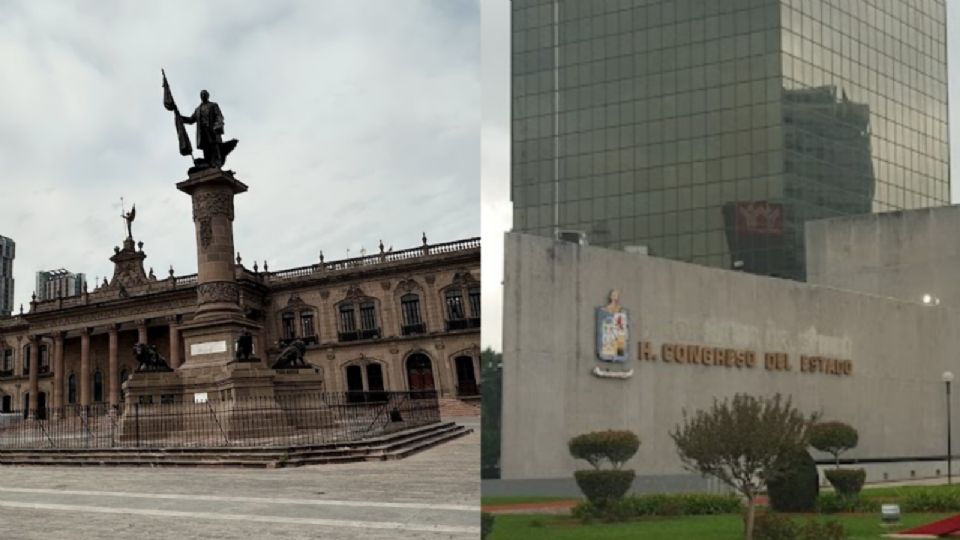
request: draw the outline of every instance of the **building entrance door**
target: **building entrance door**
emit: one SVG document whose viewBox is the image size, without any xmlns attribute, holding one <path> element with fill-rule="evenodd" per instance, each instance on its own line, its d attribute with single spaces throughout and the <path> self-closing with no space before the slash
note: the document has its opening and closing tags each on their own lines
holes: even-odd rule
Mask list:
<svg viewBox="0 0 960 540">
<path fill-rule="evenodd" d="M 458 382 L 457 392 L 459 397 L 466 397 L 477 396 L 479 392 L 477 386 L 473 360 L 471 357 L 463 356 L 455 358 L 455 362 Z"/>
<path fill-rule="evenodd" d="M 37 403 L 36 418 L 41 420 L 46 418 L 46 392 L 39 392 L 37 396 Z"/>
<path fill-rule="evenodd" d="M 432 396 L 435 388 L 432 370 L 432 364 L 429 358 L 425 355 L 419 353 L 410 356 L 407 360 L 407 369 L 408 383 L 412 399 L 421 399 Z"/>
</svg>

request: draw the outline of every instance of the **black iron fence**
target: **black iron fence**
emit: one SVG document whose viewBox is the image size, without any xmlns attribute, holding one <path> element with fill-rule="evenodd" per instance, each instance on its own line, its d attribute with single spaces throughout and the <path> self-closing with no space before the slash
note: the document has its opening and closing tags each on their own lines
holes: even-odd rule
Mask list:
<svg viewBox="0 0 960 540">
<path fill-rule="evenodd" d="M 150 448 L 291 446 L 347 442 L 373 438 L 404 429 L 435 423 L 441 420 L 436 392 L 375 392 L 358 399 L 356 395 L 338 393 L 286 393 L 268 397 L 255 397 L 197 402 L 176 402 L 164 395 L 158 403 L 128 402 L 115 407 L 103 404 L 34 409 L 0 414 L 0 448 L 114 448 L 127 447 Z"/>
</svg>

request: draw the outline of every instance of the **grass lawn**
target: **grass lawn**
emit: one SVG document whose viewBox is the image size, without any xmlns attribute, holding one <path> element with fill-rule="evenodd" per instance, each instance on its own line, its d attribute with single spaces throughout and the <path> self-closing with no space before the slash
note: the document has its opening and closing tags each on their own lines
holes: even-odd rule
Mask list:
<svg viewBox="0 0 960 540">
<path fill-rule="evenodd" d="M 672 518 L 652 518 L 624 524 L 598 524 L 584 525 L 570 517 L 543 515 L 497 515 L 493 533 L 489 540 L 559 540 L 576 539 L 605 540 L 631 540 L 641 538 L 645 540 L 740 540 L 742 536 L 742 521 L 740 515 L 696 516 Z M 879 515 L 836 515 L 831 517 L 844 525 L 851 540 L 874 539 L 882 538 L 883 534 L 902 530 L 947 517 L 954 514 L 919 514 L 905 515 L 900 526 L 887 529 L 879 524 Z"/>
</svg>

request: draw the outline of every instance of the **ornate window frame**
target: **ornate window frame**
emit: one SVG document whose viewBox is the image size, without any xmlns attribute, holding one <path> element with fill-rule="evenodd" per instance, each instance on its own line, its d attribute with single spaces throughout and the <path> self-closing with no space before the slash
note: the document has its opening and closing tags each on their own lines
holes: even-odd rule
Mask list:
<svg viewBox="0 0 960 540">
<path fill-rule="evenodd" d="M 383 336 L 382 327 L 383 329 L 380 299 L 365 294 L 358 286 L 354 285 L 349 287 L 343 299 L 333 305 L 337 323 L 337 336 L 339 342 L 347 342 L 379 339 Z M 374 328 L 364 328 L 361 311 L 363 306 L 369 303 L 373 303 Z M 352 306 L 353 329 L 344 329 L 343 320 L 340 309 L 346 306 Z"/>
<path fill-rule="evenodd" d="M 399 335 L 404 336 L 411 336 L 427 334 L 429 329 L 427 320 L 429 320 L 427 296 L 423 287 L 416 280 L 411 277 L 400 280 L 394 290 L 394 300 L 398 317 Z M 407 295 L 417 295 L 418 313 L 419 322 L 415 323 L 407 324 L 403 300 Z"/>
<path fill-rule="evenodd" d="M 443 310 L 446 331 L 473 329 L 480 329 L 480 313 L 475 311 L 470 301 L 470 292 L 474 289 L 479 290 L 480 282 L 470 271 L 464 270 L 455 273 L 450 284 L 440 289 L 440 299 Z M 447 294 L 452 292 L 460 292 L 460 302 L 463 312 L 463 318 L 452 318 Z"/>
<path fill-rule="evenodd" d="M 315 306 L 307 303 L 302 300 L 298 294 L 293 294 L 289 297 L 286 306 L 276 312 L 276 318 L 278 327 L 277 332 L 281 342 L 289 341 L 293 339 L 300 339 L 309 344 L 318 344 L 320 339 L 319 316 L 319 309 Z M 313 331 L 311 335 L 307 335 L 303 332 L 302 315 L 308 311 L 312 316 L 312 321 Z M 289 316 L 293 320 L 293 336 L 286 336 L 284 329 L 284 319 Z"/>
</svg>

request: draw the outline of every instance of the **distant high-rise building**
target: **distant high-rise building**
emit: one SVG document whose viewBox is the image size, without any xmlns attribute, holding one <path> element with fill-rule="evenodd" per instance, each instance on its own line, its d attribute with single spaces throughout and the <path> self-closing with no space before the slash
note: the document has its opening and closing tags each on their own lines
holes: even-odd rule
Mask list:
<svg viewBox="0 0 960 540">
<path fill-rule="evenodd" d="M 85 273 L 73 273 L 63 269 L 58 269 L 49 271 L 41 271 L 36 273 L 36 289 L 37 301 L 42 301 L 54 299 L 60 297 L 66 297 L 78 295 L 84 292 L 86 285 Z"/>
<path fill-rule="evenodd" d="M 13 262 L 15 257 L 15 243 L 12 239 L 0 236 L 0 316 L 10 316 L 13 310 L 14 292 Z"/>
<path fill-rule="evenodd" d="M 804 223 L 811 219 L 949 204 L 946 41 L 945 0 L 641 0 L 597 1 L 559 0 L 512 0 L 512 159 L 511 188 L 514 230 L 547 236 L 582 233 L 589 244 L 619 249 L 647 245 L 651 254 L 703 264 L 804 280 Z"/>
</svg>

